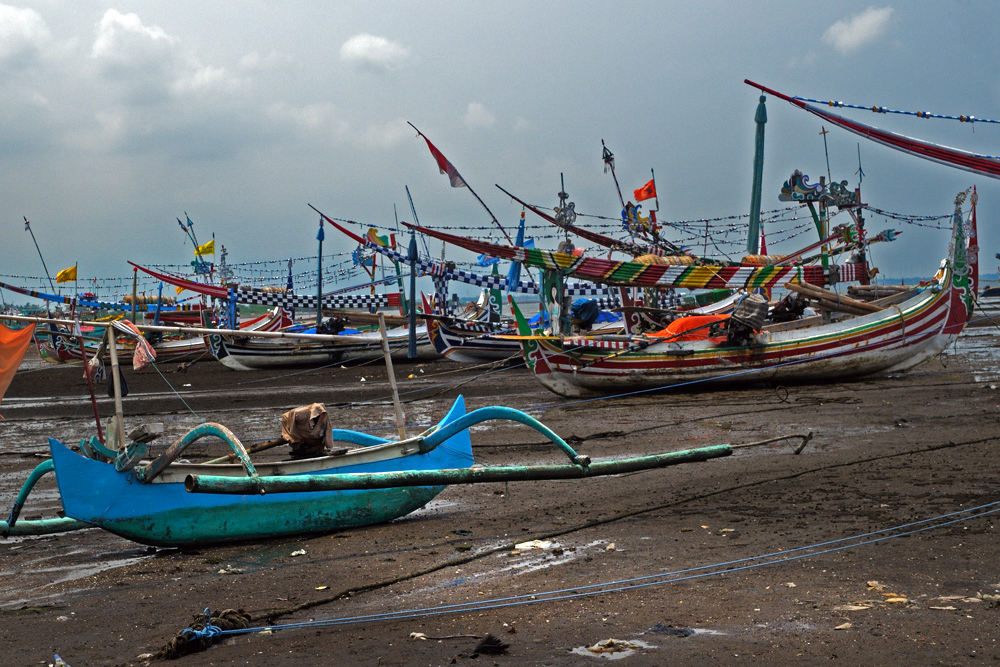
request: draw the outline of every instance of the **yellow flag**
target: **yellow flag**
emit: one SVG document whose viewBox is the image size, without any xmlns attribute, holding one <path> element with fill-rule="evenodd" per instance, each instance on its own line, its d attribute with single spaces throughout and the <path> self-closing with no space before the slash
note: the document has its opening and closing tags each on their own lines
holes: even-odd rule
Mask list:
<svg viewBox="0 0 1000 667">
<path fill-rule="evenodd" d="M 195 256 L 211 255 L 215 254 L 214 239 L 206 243 L 196 247 L 195 252 Z"/>
<path fill-rule="evenodd" d="M 180 295 L 186 288 L 177 286 L 179 287 L 175 287 L 175 290 L 178 295 Z"/>
<path fill-rule="evenodd" d="M 56 280 L 57 283 L 71 282 L 77 280 L 77 267 L 75 264 L 74 266 L 63 270 L 57 273 Z"/>
</svg>

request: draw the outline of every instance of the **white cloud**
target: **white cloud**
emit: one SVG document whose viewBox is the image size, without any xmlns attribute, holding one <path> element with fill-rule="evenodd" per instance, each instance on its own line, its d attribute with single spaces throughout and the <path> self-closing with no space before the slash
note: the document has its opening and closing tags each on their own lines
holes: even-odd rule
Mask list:
<svg viewBox="0 0 1000 667">
<path fill-rule="evenodd" d="M 39 13 L 31 9 L 21 9 L 7 5 L 0 5 L 0 65 L 5 68 L 22 69 L 36 59 L 42 47 L 51 40 L 49 29 Z"/>
<path fill-rule="evenodd" d="M 859 14 L 848 19 L 836 22 L 825 31 L 822 38 L 824 42 L 833 46 L 836 50 L 846 54 L 854 51 L 880 38 L 885 32 L 894 9 L 888 7 L 880 8 L 870 7 Z"/>
<path fill-rule="evenodd" d="M 495 123 L 495 117 L 488 111 L 484 105 L 478 102 L 471 102 L 468 106 L 462 122 L 466 127 L 492 127 Z"/>
<path fill-rule="evenodd" d="M 183 48 L 179 39 L 157 26 L 146 26 L 136 13 L 123 14 L 111 8 L 103 16 L 98 26 L 98 33 L 91 50 L 91 57 L 98 67 L 99 72 L 118 86 L 123 99 L 130 102 L 149 102 L 171 97 L 178 98 L 213 92 L 230 92 L 245 82 L 234 78 L 225 68 L 203 65 L 195 54 Z"/>
<path fill-rule="evenodd" d="M 337 117 L 337 108 L 334 104 L 324 102 L 300 106 L 294 106 L 284 102 L 278 102 L 268 107 L 267 114 L 271 119 L 280 122 L 286 122 L 305 130 L 314 130 L 326 127 L 335 128 L 341 124 Z"/>
<path fill-rule="evenodd" d="M 409 49 L 398 43 L 385 38 L 367 34 L 358 34 L 349 39 L 340 47 L 340 57 L 342 61 L 364 71 L 382 72 L 395 70 L 405 65 L 410 55 Z"/>
<path fill-rule="evenodd" d="M 135 68 L 143 67 L 151 61 L 159 61 L 173 53 L 178 40 L 170 36 L 159 26 L 146 27 L 137 14 L 123 14 L 114 9 L 108 9 L 98 25 L 98 34 L 91 51 L 92 58 L 111 64 L 118 64 Z"/>
</svg>

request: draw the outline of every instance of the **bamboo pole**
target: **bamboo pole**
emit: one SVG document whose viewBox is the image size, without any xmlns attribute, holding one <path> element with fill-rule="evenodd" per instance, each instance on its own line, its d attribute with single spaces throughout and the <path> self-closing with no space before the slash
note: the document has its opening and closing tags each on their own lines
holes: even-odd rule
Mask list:
<svg viewBox="0 0 1000 667">
<path fill-rule="evenodd" d="M 874 311 L 860 309 L 852 306 L 847 303 L 815 295 L 800 289 L 800 285 L 788 284 L 787 288 L 802 295 L 816 303 L 822 310 L 832 312 L 840 312 L 852 315 L 860 316 L 869 314 Z"/>
<path fill-rule="evenodd" d="M 233 494 L 237 495 L 366 489 L 523 481 L 537 481 L 580 478 L 623 474 L 728 456 L 734 452 L 730 445 L 714 445 L 700 448 L 617 460 L 592 462 L 588 465 L 567 464 L 433 470 L 415 470 L 379 473 L 309 474 L 250 478 L 201 475 L 188 475 L 185 480 L 186 491 L 195 493 Z"/>
<path fill-rule="evenodd" d="M 220 334 L 230 336 L 238 336 L 260 338 L 277 338 L 300 339 L 320 341 L 370 342 L 371 338 L 354 335 L 336 335 L 297 333 L 281 331 L 247 331 L 236 329 L 219 329 L 213 328 L 135 324 L 140 331 L 152 331 L 198 335 Z M 17 316 L 0 314 L 0 320 L 38 323 L 43 324 L 58 324 L 72 326 L 75 321 L 66 319 Z M 108 327 L 110 322 L 94 321 L 81 321 L 80 324 L 101 327 Z"/>
<path fill-rule="evenodd" d="M 789 283 L 788 287 L 799 293 L 819 300 L 824 299 L 836 304 L 841 304 L 868 313 L 878 312 L 884 309 L 881 307 L 827 290 L 811 284 L 795 284 Z"/>
<path fill-rule="evenodd" d="M 108 443 L 120 450 L 124 445 L 124 439 L 123 411 L 121 391 L 119 363 L 117 352 L 116 338 L 113 326 L 108 326 L 107 331 L 108 342 L 112 372 L 112 377 L 114 393 L 115 411 L 115 427 L 114 439 L 117 442 Z"/>
<path fill-rule="evenodd" d="M 381 344 L 385 361 L 388 379 L 391 390 L 395 412 L 396 423 L 400 439 L 404 441 L 407 437 L 405 427 L 405 417 L 400 403 L 398 390 L 395 378 L 392 360 L 386 332 L 385 323 L 383 314 L 379 311 L 379 328 L 381 339 Z"/>
</svg>

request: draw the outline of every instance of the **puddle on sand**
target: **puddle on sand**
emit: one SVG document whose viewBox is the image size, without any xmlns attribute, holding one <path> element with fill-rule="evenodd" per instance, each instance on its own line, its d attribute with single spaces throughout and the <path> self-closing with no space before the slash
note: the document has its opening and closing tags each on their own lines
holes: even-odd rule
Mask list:
<svg viewBox="0 0 1000 667">
<path fill-rule="evenodd" d="M 476 572 L 415 590 L 413 594 L 422 595 L 461 585 L 473 583 L 479 585 L 483 582 L 500 577 L 521 574 L 526 574 L 571 562 L 594 553 L 599 553 L 606 548 L 608 540 L 596 540 L 584 545 L 567 548 L 553 542 L 548 549 L 529 549 L 522 551 L 514 551 L 515 556 L 510 556 L 511 551 L 495 555 L 498 558 L 505 559 L 513 557 L 519 560 L 497 568 L 492 568 L 482 572 Z M 485 549 L 495 548 L 494 543 L 481 547 Z"/>
<path fill-rule="evenodd" d="M 22 538 L 19 545 L 12 547 L 30 549 L 38 553 L 21 553 L 17 570 L 0 570 L 0 590 L 4 590 L 4 598 L 0 605 L 0 609 L 12 609 L 24 606 L 35 606 L 57 600 L 84 588 L 63 588 L 63 584 L 86 579 L 102 572 L 138 563 L 155 555 L 146 553 L 145 547 L 137 547 L 131 542 L 122 542 L 132 548 L 97 551 L 87 547 L 78 547 L 66 550 L 55 544 L 42 544 L 44 538 L 32 540 L 35 544 L 27 545 L 27 538 Z"/>
<path fill-rule="evenodd" d="M 421 508 L 417 509 L 402 517 L 393 521 L 405 520 L 412 517 L 435 514 L 447 508 L 459 506 L 459 502 L 443 500 L 432 500 Z"/>
<path fill-rule="evenodd" d="M 957 340 L 953 347 L 946 351 L 966 359 L 976 370 L 974 375 L 976 382 L 991 382 L 1000 380 L 1000 348 L 997 344 L 998 340 L 996 328 L 991 327 L 984 327 L 980 328 L 967 328 Z"/>
<path fill-rule="evenodd" d="M 659 648 L 655 645 L 639 640 L 617 640 L 609 639 L 597 643 L 592 646 L 602 650 L 591 650 L 592 647 L 582 646 L 570 650 L 570 654 L 608 660 L 619 660 L 635 654 L 640 650 L 647 650 Z"/>
</svg>

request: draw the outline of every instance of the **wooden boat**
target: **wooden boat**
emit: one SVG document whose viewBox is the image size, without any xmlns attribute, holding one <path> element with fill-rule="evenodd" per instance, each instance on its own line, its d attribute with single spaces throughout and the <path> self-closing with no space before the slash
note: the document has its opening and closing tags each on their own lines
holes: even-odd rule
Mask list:
<svg viewBox="0 0 1000 667">
<path fill-rule="evenodd" d="M 739 384 L 763 380 L 788 381 L 855 377 L 906 370 L 937 355 L 959 335 L 972 315 L 978 272 L 978 251 L 975 234 L 975 193 L 973 199 L 970 240 L 964 237 L 962 208 L 967 193 L 960 193 L 955 202 L 953 252 L 935 281 L 905 296 L 895 295 L 851 316 L 841 311 L 800 321 L 766 325 L 738 344 L 728 343 L 725 336 L 686 340 L 680 335 L 644 336 L 605 336 L 539 335 L 519 319 L 519 337 L 526 362 L 543 385 L 558 394 L 571 397 L 623 391 L 659 389 L 699 382 Z M 819 294 L 817 303 L 835 311 L 842 297 L 818 286 L 825 282 L 822 266 L 704 267 L 677 267 L 574 257 L 556 252 L 506 247 L 418 227 L 421 232 L 490 256 L 512 258 L 543 269 L 554 286 L 564 274 L 612 284 L 658 285 L 697 282 L 699 287 L 782 287 Z M 840 280 L 851 279 L 850 265 L 841 265 Z M 559 300 L 550 298 L 547 306 L 558 313 Z M 819 202 L 827 193 L 816 189 L 811 195 Z M 557 288 L 542 291 L 558 294 Z"/>
<path fill-rule="evenodd" d="M 58 363 L 82 360 L 79 336 L 74 335 L 65 327 L 50 324 L 38 331 L 36 336 L 40 357 Z M 152 344 L 157 360 L 162 363 L 192 360 L 209 351 L 202 335 L 175 335 L 158 340 Z M 276 307 L 271 312 L 240 322 L 239 329 L 247 331 L 275 331 L 288 326 L 293 323 L 287 311 Z M 92 358 L 99 345 L 102 332 L 98 331 L 96 335 L 84 335 L 84 341 L 87 359 Z M 123 363 L 127 363 L 134 350 L 134 344 L 126 340 L 118 340 L 118 353 L 122 358 Z"/>
<path fill-rule="evenodd" d="M 365 491 L 268 495 L 253 493 L 243 496 L 188 494 L 183 487 L 186 476 L 199 473 L 226 476 L 283 476 L 466 468 L 474 463 L 468 429 L 427 446 L 428 438 L 394 442 L 352 431 L 333 430 L 333 440 L 349 442 L 351 449 L 333 455 L 290 462 L 252 464 L 242 445 L 224 426 L 203 424 L 170 447 L 156 460 L 127 469 L 77 453 L 53 438 L 49 443 L 60 495 L 66 516 L 141 543 L 162 546 L 202 545 L 335 530 L 389 521 L 423 507 L 442 490 L 441 486 Z M 176 461 L 186 446 L 202 437 L 211 435 L 227 440 L 243 462 L 234 464 L 192 464 Z M 434 431 L 441 429 L 465 415 L 464 402 L 460 397 Z"/>
<path fill-rule="evenodd" d="M 146 444 L 136 441 L 117 451 L 107 449 L 95 438 L 81 441 L 79 454 L 53 438 L 49 442 L 52 459 L 37 466 L 22 488 L 7 521 L 0 521 L 0 535 L 42 534 L 97 527 L 132 540 L 156 546 L 198 546 L 338 530 L 394 520 L 428 504 L 446 485 L 521 480 L 570 479 L 635 472 L 731 455 L 733 446 L 721 445 L 595 462 L 571 449 L 558 435 L 523 412 L 499 406 L 481 408 L 466 415 L 464 399 L 460 396 L 439 424 L 419 436 L 395 442 L 353 431 L 332 429 L 332 440 L 348 443 L 349 447 L 324 456 L 289 462 L 254 464 L 236 436 L 219 424 L 202 424 L 183 436 L 152 462 L 138 461 L 146 452 Z M 474 468 L 469 431 L 474 424 L 502 418 L 527 425 L 549 438 L 570 460 L 560 465 L 481 467 Z M 65 518 L 18 521 L 18 516 L 33 486 L 48 472 L 55 472 Z M 206 435 L 221 438 L 229 444 L 240 464 L 189 463 L 178 460 L 185 448 Z"/>
<path fill-rule="evenodd" d="M 381 335 L 378 331 L 361 333 L 339 334 L 337 340 L 315 341 L 300 341 L 264 338 L 238 338 L 222 335 L 207 335 L 209 351 L 227 368 L 243 371 L 275 368 L 316 367 L 340 361 L 363 359 L 382 354 Z M 394 352 L 406 351 L 410 332 L 404 328 L 393 328 L 386 331 L 389 348 Z M 431 349 L 425 325 L 416 328 L 418 356 L 430 353 Z"/>
<path fill-rule="evenodd" d="M 664 389 L 704 382 L 738 384 L 762 381 L 802 381 L 860 377 L 873 374 L 905 371 L 936 356 L 960 334 L 973 313 L 973 297 L 978 276 L 974 206 L 969 246 L 964 235 L 960 196 L 956 202 L 953 256 L 945 261 L 937 279 L 911 292 L 889 297 L 884 303 L 873 302 L 872 313 L 852 315 L 815 316 L 802 321 L 765 325 L 744 344 L 733 344 L 723 335 L 685 341 L 685 335 L 668 333 L 659 337 L 584 337 L 535 335 L 521 318 L 519 328 L 525 360 L 543 386 L 558 394 L 569 397 L 638 390 Z"/>
</svg>

